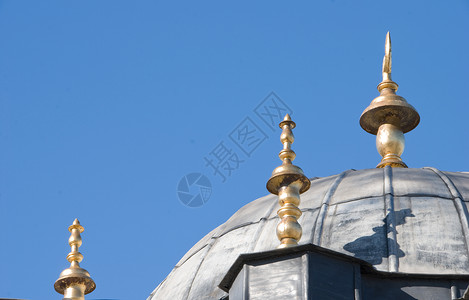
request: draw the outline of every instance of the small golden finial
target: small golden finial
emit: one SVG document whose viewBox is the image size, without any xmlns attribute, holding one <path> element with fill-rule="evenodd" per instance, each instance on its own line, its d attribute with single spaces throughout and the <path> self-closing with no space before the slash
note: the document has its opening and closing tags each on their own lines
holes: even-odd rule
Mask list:
<svg viewBox="0 0 469 300">
<path fill-rule="evenodd" d="M 273 171 L 271 177 L 268 181 L 266 186 L 268 191 L 273 194 L 278 195 L 278 200 L 281 207 L 277 212 L 281 220 L 277 227 L 277 235 L 281 243 L 278 248 L 292 247 L 297 245 L 302 235 L 302 230 L 301 226 L 298 222 L 298 218 L 303 214 L 298 207 L 300 203 L 300 195 L 308 190 L 310 186 L 310 182 L 301 169 L 291 163 L 296 157 L 295 152 L 291 149 L 291 145 L 294 141 L 294 136 L 291 130 L 297 126 L 291 119 L 288 113 L 279 125 L 282 130 L 280 138 L 284 148 L 279 152 L 279 157 L 283 163 Z"/>
<path fill-rule="evenodd" d="M 95 283 L 91 278 L 89 273 L 84 269 L 79 266 L 79 264 L 83 259 L 83 255 L 78 251 L 82 243 L 81 234 L 84 230 L 79 221 L 75 219 L 72 225 L 68 229 L 71 233 L 69 240 L 69 244 L 71 248 L 71 252 L 67 256 L 67 260 L 71 263 L 70 267 L 62 271 L 54 286 L 55 290 L 59 293 L 64 295 L 64 300 L 85 300 L 84 295 L 92 292 L 96 287 Z"/>
<path fill-rule="evenodd" d="M 382 71 L 383 75 L 383 79 L 377 88 L 380 93 L 365 110 L 360 117 L 360 125 L 366 131 L 377 136 L 376 140 L 377 150 L 383 158 L 376 168 L 382 168 L 386 166 L 408 168 L 401 158 L 405 144 L 404 133 L 411 131 L 417 126 L 420 120 L 420 116 L 413 106 L 408 103 L 403 97 L 396 95 L 398 84 L 391 80 L 392 60 L 392 54 L 390 33 L 388 32 L 386 36 L 385 53 Z"/>
</svg>

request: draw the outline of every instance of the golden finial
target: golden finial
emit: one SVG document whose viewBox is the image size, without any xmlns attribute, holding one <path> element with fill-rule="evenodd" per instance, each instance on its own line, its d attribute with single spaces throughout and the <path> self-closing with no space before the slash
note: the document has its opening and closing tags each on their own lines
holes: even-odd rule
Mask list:
<svg viewBox="0 0 469 300">
<path fill-rule="evenodd" d="M 383 74 L 383 79 L 377 88 L 380 93 L 365 110 L 360 117 L 360 125 L 366 131 L 377 136 L 376 141 L 376 145 L 379 153 L 383 158 L 376 168 L 382 168 L 386 166 L 408 168 L 401 158 L 405 144 L 404 133 L 411 131 L 419 124 L 420 117 L 415 108 L 402 97 L 395 94 L 399 86 L 391 79 L 392 61 L 391 39 L 388 31 L 386 36 L 385 53 L 382 70 Z"/>
<path fill-rule="evenodd" d="M 298 207 L 300 203 L 300 195 L 309 189 L 310 185 L 309 179 L 304 175 L 303 171 L 292 163 L 296 156 L 295 152 L 291 149 L 291 145 L 294 141 L 294 137 L 292 130 L 296 125 L 291 119 L 288 113 L 279 125 L 282 130 L 280 138 L 284 148 L 279 152 L 279 157 L 283 163 L 273 171 L 271 176 L 266 185 L 268 191 L 273 194 L 278 195 L 278 200 L 281 207 L 277 212 L 281 220 L 277 227 L 277 235 L 281 243 L 278 248 L 292 247 L 297 245 L 302 235 L 302 230 L 301 226 L 298 222 L 298 218 L 303 214 Z"/>
<path fill-rule="evenodd" d="M 81 234 L 84 230 L 79 221 L 75 219 L 72 225 L 68 229 L 71 233 L 69 240 L 69 244 L 71 248 L 71 252 L 67 256 L 67 260 L 71 263 L 70 267 L 62 271 L 54 286 L 55 290 L 59 293 L 64 295 L 64 300 L 85 300 L 84 295 L 92 292 L 96 287 L 95 283 L 91 278 L 89 273 L 84 269 L 79 266 L 79 264 L 83 259 L 83 255 L 78 251 L 82 243 Z"/>
</svg>

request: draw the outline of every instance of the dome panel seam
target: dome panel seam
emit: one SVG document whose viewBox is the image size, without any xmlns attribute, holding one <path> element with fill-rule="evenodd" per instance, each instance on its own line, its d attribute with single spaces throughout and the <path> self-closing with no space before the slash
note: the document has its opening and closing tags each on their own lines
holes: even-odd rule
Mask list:
<svg viewBox="0 0 469 300">
<path fill-rule="evenodd" d="M 466 247 L 466 251 L 467 255 L 466 258 L 469 258 L 469 224 L 468 222 L 469 214 L 462 198 L 461 194 L 457 188 L 448 176 L 439 170 L 434 168 L 428 167 L 428 169 L 434 172 L 441 179 L 448 189 L 450 193 L 453 197 L 453 203 L 458 214 L 459 219 L 461 226 L 462 233 L 464 238 L 463 240 Z"/>
</svg>

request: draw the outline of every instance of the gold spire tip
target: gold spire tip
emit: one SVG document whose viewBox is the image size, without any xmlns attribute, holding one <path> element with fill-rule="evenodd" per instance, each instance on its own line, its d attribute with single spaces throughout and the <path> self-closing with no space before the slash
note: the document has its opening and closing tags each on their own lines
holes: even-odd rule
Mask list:
<svg viewBox="0 0 469 300">
<path fill-rule="evenodd" d="M 383 81 L 390 81 L 391 79 L 392 61 L 392 57 L 391 40 L 389 31 L 388 31 L 386 36 L 385 49 L 385 55 L 383 61 L 383 66 L 382 70 L 383 76 Z"/>
<path fill-rule="evenodd" d="M 84 231 L 84 227 L 82 226 L 81 225 L 78 219 L 76 218 L 72 224 L 71 227 L 70 225 L 68 229 L 71 233 L 73 229 L 78 229 L 82 234 Z"/>
<path fill-rule="evenodd" d="M 296 123 L 292 121 L 290 115 L 287 113 L 284 118 L 279 124 L 279 127 L 282 129 L 284 129 L 285 124 L 286 125 L 290 127 L 290 129 L 294 129 L 296 127 Z M 293 132 L 292 134 L 290 130 L 290 133 L 293 137 Z"/>
</svg>

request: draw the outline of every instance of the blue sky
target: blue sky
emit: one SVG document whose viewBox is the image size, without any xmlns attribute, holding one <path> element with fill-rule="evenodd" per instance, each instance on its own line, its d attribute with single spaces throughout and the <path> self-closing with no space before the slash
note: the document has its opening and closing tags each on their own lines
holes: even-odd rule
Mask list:
<svg viewBox="0 0 469 300">
<path fill-rule="evenodd" d="M 126 300 L 145 299 L 191 246 L 245 204 L 267 193 L 265 184 L 271 172 L 280 162 L 278 158 L 280 129 L 273 131 L 255 115 L 254 109 L 273 91 L 288 106 L 297 125 L 293 147 L 297 154 L 296 162 L 309 177 L 333 175 L 347 169 L 374 168 L 380 158 L 375 147 L 375 138 L 361 129 L 358 122 L 361 113 L 377 95 L 386 31 L 391 31 L 393 50 L 393 78 L 400 86 L 398 94 L 406 98 L 421 114 L 421 124 L 406 136 L 406 148 L 402 157 L 409 167 L 433 166 L 446 171 L 468 171 L 468 130 L 469 6 L 468 1 L 298 1 L 290 4 L 284 1 L 239 2 L 215 1 L 16 1 L 0 1 L 0 297 L 32 299 L 62 299 L 53 289 L 53 283 L 68 264 L 65 258 L 69 250 L 67 228 L 77 216 L 85 228 L 81 250 L 85 257 L 82 263 L 97 283 L 97 289 L 87 299 L 109 298 Z M 183 176 L 193 172 L 205 174 L 213 186 L 211 197 L 203 207 L 193 208 L 182 205 L 177 194 L 178 183 Z M 222 141 L 243 161 L 223 182 L 204 161 Z M 265 133 L 264 138 L 248 156 L 233 144 L 229 136 L 247 117 Z"/>
</svg>

